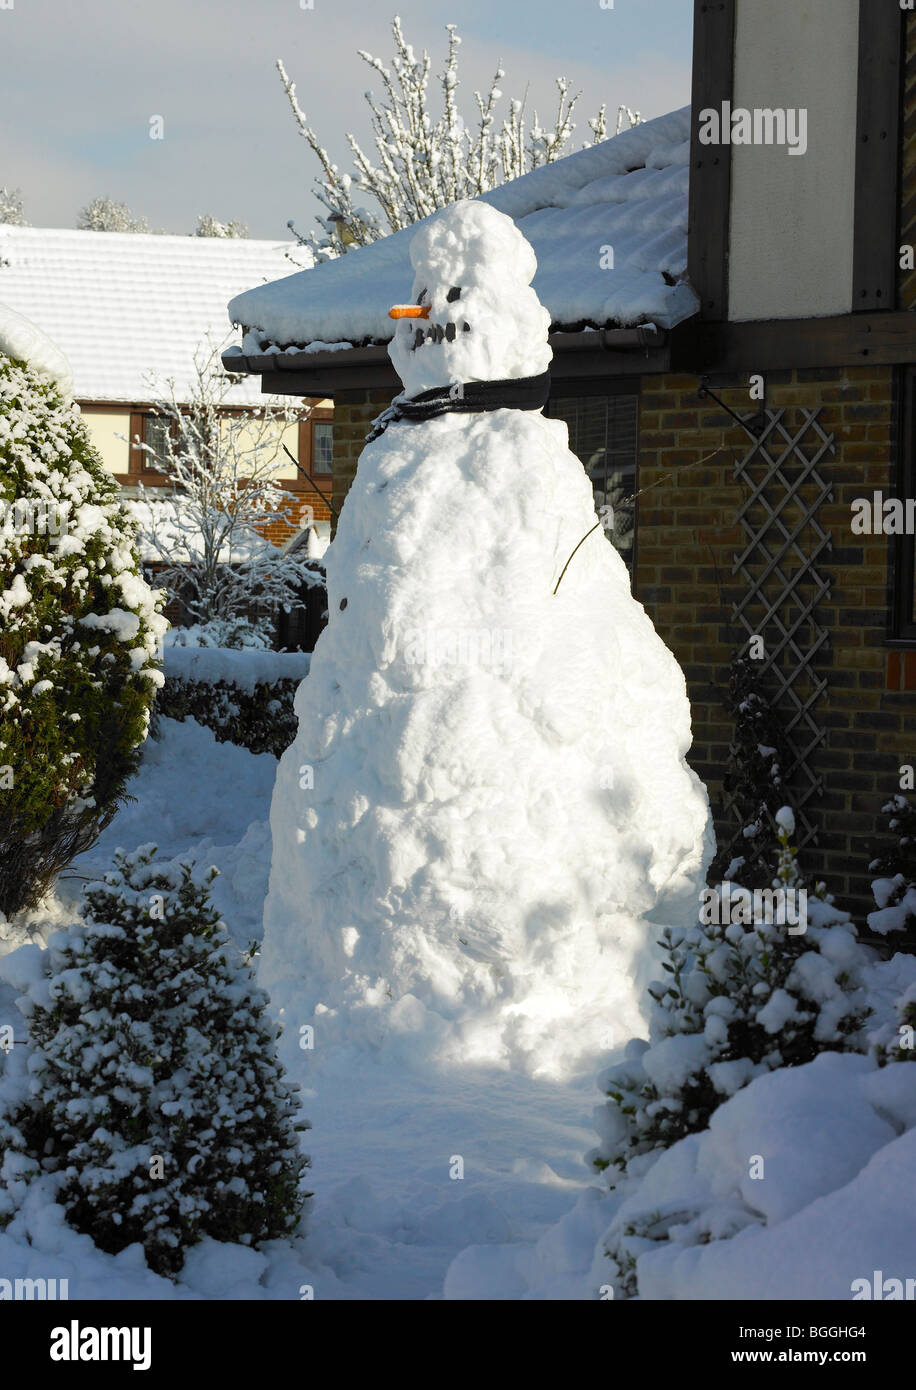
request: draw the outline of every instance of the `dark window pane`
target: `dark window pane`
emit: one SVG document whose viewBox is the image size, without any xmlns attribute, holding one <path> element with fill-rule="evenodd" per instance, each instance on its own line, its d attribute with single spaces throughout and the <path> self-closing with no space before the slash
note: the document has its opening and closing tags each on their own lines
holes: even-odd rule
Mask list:
<svg viewBox="0 0 916 1390">
<path fill-rule="evenodd" d="M 161 417 L 148 415 L 143 417 L 143 441 L 149 448 L 143 451 L 142 469 L 151 470 L 166 467 L 168 460 L 167 442 L 170 432 L 169 421 Z"/>
<path fill-rule="evenodd" d="M 621 554 L 632 574 L 635 504 L 626 502 L 637 490 L 637 453 L 638 397 L 634 395 L 599 396 L 555 398 L 549 403 L 549 416 L 565 421 L 569 428 L 569 448 L 581 460 L 592 483 L 599 517 L 613 516 L 613 526 L 606 524 L 605 533 Z"/>
<path fill-rule="evenodd" d="M 330 474 L 333 470 L 333 427 L 331 423 L 316 422 L 313 427 L 313 455 L 312 472 L 318 474 Z"/>
</svg>

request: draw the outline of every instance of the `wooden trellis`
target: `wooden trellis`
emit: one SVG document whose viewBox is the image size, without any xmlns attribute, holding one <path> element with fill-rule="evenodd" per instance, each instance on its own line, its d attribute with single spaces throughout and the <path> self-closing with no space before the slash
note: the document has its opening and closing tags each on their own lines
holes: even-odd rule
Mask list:
<svg viewBox="0 0 916 1390">
<path fill-rule="evenodd" d="M 744 548 L 734 556 L 732 575 L 743 582 L 744 594 L 733 607 L 733 618 L 750 636 L 762 636 L 765 650 L 759 665 L 762 680 L 771 679 L 773 701 L 784 720 L 791 765 L 783 770 L 784 781 L 790 786 L 799 848 L 816 840 L 816 830 L 805 808 L 824 791 L 822 780 L 812 765 L 813 756 L 827 736 L 817 723 L 817 704 L 828 683 L 815 670 L 815 660 L 828 640 L 828 632 L 818 625 L 816 608 L 831 586 L 817 568 L 820 557 L 831 549 L 831 538 L 818 521 L 818 511 L 824 500 L 833 500 L 831 487 L 818 470 L 825 456 L 835 454 L 835 436 L 826 434 L 818 420 L 819 410 L 801 409 L 798 429 L 787 427 L 784 409 L 764 411 L 765 423 L 759 435 L 745 428 L 752 447 L 735 466 L 735 476 L 748 493 L 736 516 L 745 533 Z"/>
</svg>

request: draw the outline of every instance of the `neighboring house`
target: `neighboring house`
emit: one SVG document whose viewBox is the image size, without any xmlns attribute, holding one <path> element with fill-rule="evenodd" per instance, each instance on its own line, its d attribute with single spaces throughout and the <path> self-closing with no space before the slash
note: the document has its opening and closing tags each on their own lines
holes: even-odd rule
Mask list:
<svg viewBox="0 0 916 1390">
<path fill-rule="evenodd" d="M 249 285 L 293 273 L 295 268 L 285 254 L 289 244 L 259 240 L 99 232 L 0 225 L 0 300 L 38 325 L 65 354 L 73 370 L 75 395 L 86 424 L 107 469 L 117 478 L 127 499 L 136 498 L 138 482 L 150 490 L 165 484 L 141 442 L 161 452 L 165 422 L 152 411 L 153 400 L 168 379 L 174 380 L 177 400 L 182 406 L 194 399 L 195 355 L 223 345 L 231 328 L 226 315 L 226 299 Z M 328 532 L 331 512 L 315 491 L 331 494 L 332 403 L 320 396 L 308 402 L 314 407 L 308 419 L 290 422 L 277 437 L 297 459 L 307 478 L 283 455 L 276 474 L 282 485 L 312 508 L 318 532 Z M 263 408 L 263 397 L 255 383 L 241 376 L 226 396 L 227 412 Z M 273 543 L 283 544 L 292 530 L 280 521 L 266 530 Z"/>
<path fill-rule="evenodd" d="M 787 779 L 805 862 L 849 906 L 869 904 L 867 864 L 881 829 L 881 805 L 908 783 L 916 757 L 916 605 L 912 514 L 905 534 L 860 533 L 858 498 L 912 499 L 916 493 L 916 181 L 916 14 L 870 0 L 696 0 L 692 105 L 533 172 L 485 197 L 515 219 L 538 253 L 536 289 L 552 315 L 553 385 L 547 412 L 568 420 L 571 444 L 591 474 L 599 504 L 615 503 L 615 536 L 630 564 L 635 591 L 685 671 L 695 717 L 692 762 L 709 787 L 722 848 L 740 853 L 746 843 L 723 781 L 732 726 L 722 699 L 731 658 L 757 645 L 761 685 L 782 715 L 793 752 Z M 369 421 L 400 388 L 383 346 L 393 331 L 386 309 L 411 293 L 408 228 L 364 249 L 235 298 L 229 312 L 245 331 L 242 345 L 223 356 L 231 370 L 261 375 L 263 390 L 334 399 L 334 493 L 339 505 L 352 479 Z M 639 491 L 637 506 L 627 513 L 620 499 Z"/>
</svg>

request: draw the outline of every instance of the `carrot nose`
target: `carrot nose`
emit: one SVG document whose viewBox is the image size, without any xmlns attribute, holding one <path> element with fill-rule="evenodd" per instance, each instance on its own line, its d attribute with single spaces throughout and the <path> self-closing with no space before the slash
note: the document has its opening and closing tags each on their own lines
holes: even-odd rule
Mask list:
<svg viewBox="0 0 916 1390">
<path fill-rule="evenodd" d="M 427 319 L 431 310 L 429 305 L 396 305 L 389 309 L 389 316 L 394 319 L 409 318 L 420 318 Z"/>
</svg>

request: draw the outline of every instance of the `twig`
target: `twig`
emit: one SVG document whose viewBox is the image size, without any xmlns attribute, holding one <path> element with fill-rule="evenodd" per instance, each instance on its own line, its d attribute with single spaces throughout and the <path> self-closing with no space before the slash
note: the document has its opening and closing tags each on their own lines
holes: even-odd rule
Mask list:
<svg viewBox="0 0 916 1390">
<path fill-rule="evenodd" d="M 723 452 L 725 448 L 721 447 L 703 458 L 681 466 L 659 479 L 643 488 L 617 504 L 618 508 L 628 506 L 648 491 L 675 477 L 681 472 L 699 466 Z M 572 559 L 587 538 L 604 523 L 600 519 L 581 539 L 569 557 L 561 572 L 553 593 L 555 595 Z"/>
<path fill-rule="evenodd" d="M 283 449 L 307 482 L 326 504 L 336 519 L 339 515 L 339 510 L 335 508 L 333 504 L 330 500 L 317 486 L 292 454 L 285 444 L 282 444 Z"/>
</svg>

